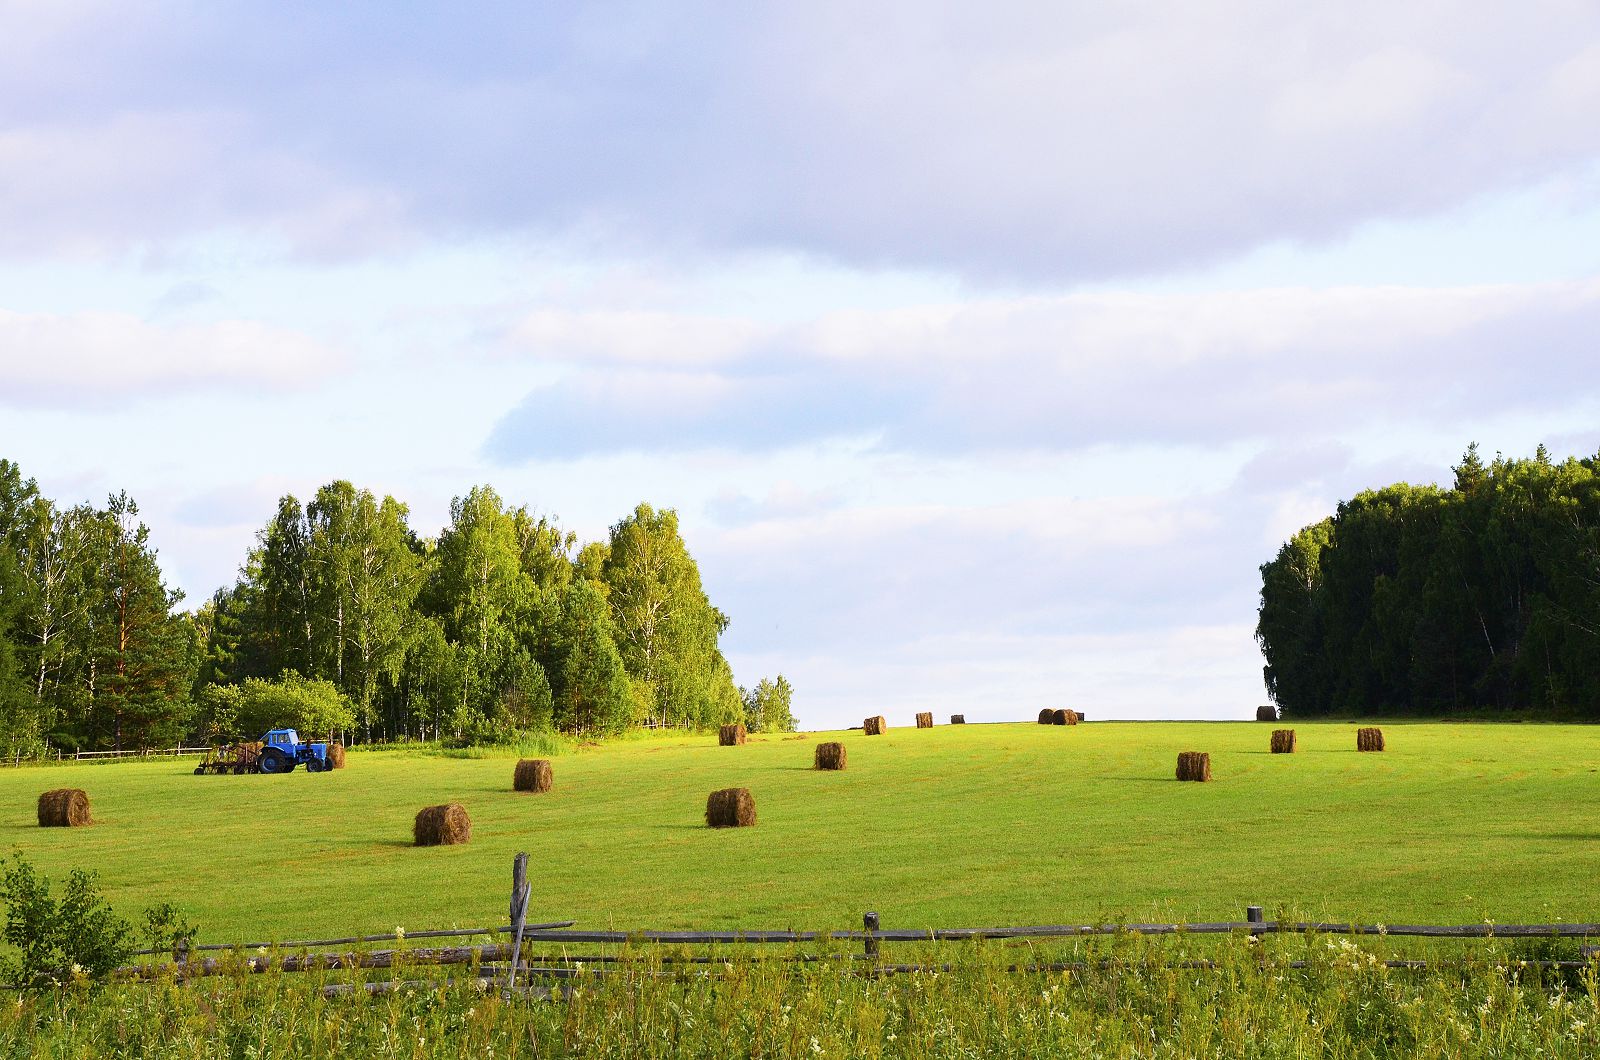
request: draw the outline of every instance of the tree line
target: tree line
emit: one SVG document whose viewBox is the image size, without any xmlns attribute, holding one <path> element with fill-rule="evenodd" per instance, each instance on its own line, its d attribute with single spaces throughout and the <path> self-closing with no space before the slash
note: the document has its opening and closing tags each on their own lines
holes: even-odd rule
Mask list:
<svg viewBox="0 0 1600 1060">
<path fill-rule="evenodd" d="M 673 511 L 642 505 L 611 527 L 607 540 L 582 544 L 552 519 L 508 504 L 490 487 L 480 485 L 452 502 L 450 522 L 436 538 L 417 535 L 403 503 L 336 480 L 305 502 L 285 495 L 248 554 L 237 579 L 191 612 L 178 609 L 182 594 L 167 586 L 136 504 L 124 493 L 111 497 L 105 507 L 56 505 L 10 461 L 0 460 L 0 737 L 12 751 L 169 746 L 182 740 L 245 735 L 269 717 L 301 718 L 308 728 L 337 728 L 350 741 L 443 740 L 459 743 L 502 742 L 532 730 L 605 735 L 636 726 L 704 728 L 741 719 L 755 729 L 793 729 L 792 688 L 782 676 L 740 690 L 719 645 L 729 618 L 709 601 Z"/>
<path fill-rule="evenodd" d="M 1473 444 L 1463 455 L 1450 488 L 1396 484 L 1340 502 L 1334 515 L 1297 532 L 1261 570 L 1262 580 L 1257 638 L 1265 657 L 1266 689 L 1287 716 L 1390 714 L 1440 715 L 1485 711 L 1600 719 L 1600 456 L 1554 462 L 1542 445 L 1531 459 L 1496 458 L 1486 465 Z"/>
</svg>

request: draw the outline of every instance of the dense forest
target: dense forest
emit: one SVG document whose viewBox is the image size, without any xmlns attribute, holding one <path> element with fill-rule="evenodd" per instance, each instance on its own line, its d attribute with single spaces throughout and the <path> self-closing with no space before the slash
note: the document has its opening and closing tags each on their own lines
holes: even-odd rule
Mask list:
<svg viewBox="0 0 1600 1060">
<path fill-rule="evenodd" d="M 1262 584 L 1257 637 L 1266 659 L 1267 690 L 1287 716 L 1508 712 L 1537 716 L 1600 719 L 1600 457 L 1553 462 L 1542 445 L 1532 459 L 1483 461 L 1473 445 L 1456 468 L 1453 488 L 1396 484 L 1342 501 L 1334 515 L 1295 534 L 1261 570 Z"/>
<path fill-rule="evenodd" d="M 414 533 L 404 504 L 339 481 L 323 487 L 306 503 L 284 496 L 243 563 L 238 580 L 189 613 L 166 582 L 137 506 L 125 493 L 112 496 L 105 507 L 57 505 L 10 461 L 0 460 L 0 737 L 7 754 L 44 754 L 48 749 L 135 748 L 249 734 L 272 723 L 340 733 L 349 741 L 441 740 L 457 743 L 503 742 L 533 730 L 605 735 L 640 725 L 701 728 L 741 719 L 757 731 L 793 729 L 792 688 L 781 675 L 741 691 L 718 644 L 729 620 L 708 599 L 673 512 L 642 504 L 610 529 L 608 540 L 580 545 L 573 534 L 480 486 L 452 502 L 450 524 L 434 539 Z"/>
</svg>

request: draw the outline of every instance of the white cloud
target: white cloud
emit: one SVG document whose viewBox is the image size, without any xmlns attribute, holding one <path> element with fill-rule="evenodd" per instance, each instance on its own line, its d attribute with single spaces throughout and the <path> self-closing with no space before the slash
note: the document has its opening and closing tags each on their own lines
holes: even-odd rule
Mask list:
<svg viewBox="0 0 1600 1060">
<path fill-rule="evenodd" d="M 67 315 L 29 314 L 0 310 L 0 403 L 13 406 L 66 407 L 101 404 L 168 392 L 220 386 L 296 389 L 324 376 L 340 364 L 339 354 L 305 335 L 247 320 L 174 326 L 154 324 L 127 313 L 87 312 Z"/>
<path fill-rule="evenodd" d="M 0 37 L 31 41 L 0 74 L 6 133 L 0 149 L 0 248 L 23 257 L 253 228 L 317 254 L 370 253 L 423 235 L 518 234 L 674 261 L 699 252 L 779 248 L 867 267 L 894 264 L 977 277 L 1082 278 L 1173 269 L 1226 257 L 1275 240 L 1329 240 L 1371 219 L 1434 215 L 1485 195 L 1582 172 L 1600 157 L 1599 11 L 1585 4 L 1409 6 L 1361 0 L 1339 5 L 1147 2 L 1118 5 L 899 3 L 873 6 L 821 0 L 799 7 L 629 4 L 551 11 L 342 11 L 311 22 L 271 9 L 175 19 L 157 10 L 91 14 L 41 32 L 38 12 L 0 11 Z"/>
<path fill-rule="evenodd" d="M 608 452 L 712 449 L 767 450 L 843 437 L 873 439 L 888 451 L 939 452 L 1070 449 L 1092 444 L 1224 442 L 1318 436 L 1381 422 L 1453 426 L 1489 412 L 1564 410 L 1599 397 L 1592 336 L 1600 331 L 1600 280 L 1577 283 L 1485 287 L 1292 289 L 1189 294 L 1080 293 L 824 315 L 805 325 L 760 327 L 739 321 L 662 326 L 659 346 L 640 342 L 636 315 L 587 314 L 596 347 L 568 346 L 568 376 L 534 392 L 493 430 L 488 450 L 503 460 Z M 717 335 L 713 343 L 680 347 L 671 335 L 705 328 Z M 650 371 L 631 367 L 646 348 Z M 620 349 L 605 349 L 606 336 L 621 336 Z"/>
<path fill-rule="evenodd" d="M 608 360 L 645 366 L 711 365 L 728 361 L 742 354 L 760 335 L 761 327 L 752 320 L 733 317 L 636 310 L 578 312 L 556 309 L 541 309 L 526 315 L 509 329 L 505 339 L 511 348 L 545 360 L 590 362 Z"/>
</svg>

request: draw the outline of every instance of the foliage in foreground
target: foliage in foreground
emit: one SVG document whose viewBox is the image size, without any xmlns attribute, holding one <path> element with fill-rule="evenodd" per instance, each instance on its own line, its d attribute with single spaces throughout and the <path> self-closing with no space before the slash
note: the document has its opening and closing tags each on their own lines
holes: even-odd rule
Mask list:
<svg viewBox="0 0 1600 1060">
<path fill-rule="evenodd" d="M 0 980 L 32 989 L 101 978 L 132 957 L 138 938 L 132 925 L 113 911 L 98 889 L 96 873 L 74 868 L 59 892 L 53 894 L 49 878 L 40 875 L 19 852 L 0 865 L 0 899 L 6 907 L 3 939 L 7 949 L 0 956 Z M 145 943 L 155 950 L 174 950 L 181 940 L 192 943 L 198 931 L 171 902 L 147 907 L 141 934 Z"/>
<path fill-rule="evenodd" d="M 1387 970 L 1372 953 L 1341 937 L 1254 942 L 1241 938 L 1203 944 L 1180 940 L 1115 939 L 1079 950 L 1087 969 L 1030 974 L 1006 971 L 1005 964 L 1030 959 L 1027 948 L 947 946 L 957 971 L 876 977 L 846 973 L 840 961 L 664 965 L 656 956 L 600 979 L 584 972 L 569 1000 L 503 999 L 469 985 L 325 999 L 314 976 L 252 976 L 64 990 L 22 997 L 0 1005 L 0 1051 L 7 1055 L 166 1057 L 252 1056 L 537 1057 L 1351 1057 L 1588 1057 L 1600 1049 L 1600 999 L 1594 966 L 1565 972 L 1516 965 L 1515 951 L 1497 942 L 1476 948 L 1467 963 L 1425 971 Z M 1217 962 L 1212 968 L 1183 967 L 1181 960 L 1202 955 Z"/>
</svg>

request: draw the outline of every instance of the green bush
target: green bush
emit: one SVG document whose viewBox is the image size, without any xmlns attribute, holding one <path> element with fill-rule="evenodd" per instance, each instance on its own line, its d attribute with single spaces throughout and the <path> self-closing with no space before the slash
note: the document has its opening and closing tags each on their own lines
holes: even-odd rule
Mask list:
<svg viewBox="0 0 1600 1060">
<path fill-rule="evenodd" d="M 117 916 L 96 889 L 96 874 L 77 868 L 69 874 L 59 901 L 50 894 L 50 881 L 39 874 L 19 853 L 9 858 L 0 874 L 0 896 L 7 906 L 4 939 L 16 952 L 0 960 L 0 967 L 11 982 L 30 987 L 68 983 L 80 977 L 97 978 L 128 960 L 135 948 L 133 931 L 128 922 Z"/>
<path fill-rule="evenodd" d="M 7 908 L 3 939 L 13 951 L 0 957 L 0 974 L 9 982 L 28 988 L 41 988 L 104 977 L 112 969 L 129 962 L 136 949 L 136 933 L 131 923 L 116 915 L 97 889 L 97 874 L 80 869 L 70 872 L 59 898 L 51 894 L 50 879 L 41 875 L 18 853 L 6 860 L 0 872 L 0 898 Z M 172 951 L 176 959 L 180 946 L 191 943 L 199 930 L 169 901 L 147 908 L 141 935 L 153 950 Z"/>
</svg>

